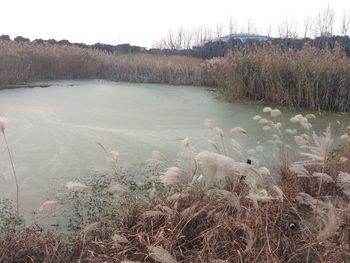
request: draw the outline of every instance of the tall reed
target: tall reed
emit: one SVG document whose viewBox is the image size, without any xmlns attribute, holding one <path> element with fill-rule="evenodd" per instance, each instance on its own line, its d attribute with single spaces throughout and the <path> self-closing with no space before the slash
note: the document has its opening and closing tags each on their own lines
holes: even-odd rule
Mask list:
<svg viewBox="0 0 350 263">
<path fill-rule="evenodd" d="M 74 46 L 65 46 L 7 41 L 0 41 L 0 86 L 4 86 L 14 84 L 20 84 L 33 81 L 57 79 L 82 79 L 101 78 L 120 81 L 144 82 L 153 83 L 163 83 L 185 85 L 202 85 L 201 66 L 202 60 L 188 57 L 151 55 L 149 54 L 114 54 L 92 49 L 85 49 Z"/>
<path fill-rule="evenodd" d="M 221 92 L 227 97 L 231 99 L 249 98 L 254 100 L 271 102 L 276 104 L 310 108 L 318 110 L 341 111 L 350 112 L 350 92 L 349 88 L 350 84 L 350 60 L 341 48 L 337 47 L 333 50 L 320 50 L 306 44 L 301 51 L 283 50 L 272 45 L 248 50 L 241 50 L 232 52 L 222 58 L 218 58 L 207 61 L 205 68 L 206 75 L 210 84 L 218 87 Z"/>
</svg>

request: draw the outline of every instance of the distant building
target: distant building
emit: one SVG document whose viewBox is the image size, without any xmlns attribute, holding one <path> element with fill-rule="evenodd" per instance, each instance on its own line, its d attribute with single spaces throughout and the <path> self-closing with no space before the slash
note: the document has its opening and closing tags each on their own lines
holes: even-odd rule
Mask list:
<svg viewBox="0 0 350 263">
<path fill-rule="evenodd" d="M 232 39 L 238 39 L 244 42 L 248 40 L 253 40 L 266 41 L 270 38 L 267 36 L 254 34 L 244 33 L 233 33 L 235 34 L 231 34 L 215 39 L 218 41 L 224 41 L 226 42 Z"/>
</svg>

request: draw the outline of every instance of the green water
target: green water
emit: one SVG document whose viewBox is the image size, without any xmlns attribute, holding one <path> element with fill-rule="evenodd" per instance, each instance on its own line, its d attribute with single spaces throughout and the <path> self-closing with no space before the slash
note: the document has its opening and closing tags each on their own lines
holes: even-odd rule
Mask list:
<svg viewBox="0 0 350 263">
<path fill-rule="evenodd" d="M 226 103 L 218 100 L 205 88 L 147 84 L 120 83 L 97 80 L 87 81 L 55 81 L 50 88 L 23 88 L 0 91 L 0 113 L 10 118 L 7 129 L 8 141 L 11 147 L 20 185 L 21 208 L 27 212 L 38 208 L 43 201 L 54 198 L 56 190 L 64 188 L 66 182 L 85 175 L 93 169 L 106 166 L 106 161 L 102 152 L 95 142 L 100 142 L 109 150 L 118 150 L 122 164 L 142 161 L 150 157 L 152 150 L 159 150 L 170 158 L 174 158 L 179 148 L 179 138 L 188 137 L 190 142 L 197 150 L 210 149 L 206 139 L 212 139 L 214 133 L 203 124 L 210 118 L 215 125 L 221 127 L 227 136 L 231 127 L 239 126 L 247 130 L 250 137 L 246 139 L 239 139 L 244 149 L 255 148 L 258 141 L 262 144 L 271 138 L 271 132 L 264 130 L 251 118 L 257 114 L 263 115 L 262 106 L 251 103 Z M 15 198 L 15 186 L 3 140 L 0 138 L 0 198 Z M 338 114 L 323 114 L 313 122 L 316 129 L 323 129 L 330 121 L 337 128 L 336 119 L 346 123 L 349 116 Z M 287 124 L 284 128 L 296 127 L 287 120 L 297 112 L 282 108 L 283 115 L 275 119 Z M 259 157 L 263 160 L 270 157 L 271 153 L 267 151 Z"/>
</svg>

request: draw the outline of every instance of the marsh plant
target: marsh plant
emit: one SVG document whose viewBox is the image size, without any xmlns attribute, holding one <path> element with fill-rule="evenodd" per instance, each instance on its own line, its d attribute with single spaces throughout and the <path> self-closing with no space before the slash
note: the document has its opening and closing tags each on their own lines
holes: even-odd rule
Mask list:
<svg viewBox="0 0 350 263">
<path fill-rule="evenodd" d="M 349 112 L 349 107 L 350 59 L 346 55 L 343 49 L 337 46 L 332 50 L 321 50 L 306 44 L 301 50 L 297 51 L 291 49 L 278 47 L 271 45 L 250 49 L 246 49 L 236 50 L 229 53 L 222 58 L 216 58 L 206 61 L 205 70 L 208 81 L 220 91 L 226 98 L 233 99 L 242 99 L 246 98 L 294 107 L 310 108 L 316 110 L 339 111 Z"/>
<path fill-rule="evenodd" d="M 210 123 L 206 125 L 213 131 L 213 138 L 207 142 L 211 150 L 197 150 L 192 146 L 189 138 L 182 139 L 176 160 L 171 161 L 159 151 L 154 151 L 149 159 L 143 163 L 129 166 L 122 164 L 122 155 L 98 143 L 106 157 L 108 169 L 95 171 L 81 180 L 67 182 L 65 196 L 58 202 L 67 208 L 68 227 L 76 234 L 78 240 L 60 254 L 60 258 L 68 258 L 67 261 L 101 262 L 143 262 L 151 260 L 159 262 L 329 262 L 347 262 L 350 253 L 349 238 L 350 163 L 348 150 L 340 153 L 337 159 L 331 158 L 334 137 L 332 133 L 332 126 L 328 125 L 321 134 L 313 130 L 315 114 L 298 114 L 290 119 L 288 125 L 280 121 L 281 110 L 265 106 L 262 112 L 252 118 L 262 132 L 269 134 L 270 139 L 246 149 L 241 142 L 250 138 L 249 131 L 236 125 L 228 132 Z M 42 257 L 42 253 L 60 263 L 56 252 L 50 252 L 41 240 L 46 237 L 51 243 L 53 237 L 35 233 L 30 236 L 37 248 L 32 250 L 32 242 L 21 243 L 28 247 L 26 255 L 34 259 Z M 0 244 L 11 244 L 15 247 L 24 238 L 22 233 L 10 240 L 0 240 Z M 280 158 L 277 164 L 264 165 L 264 155 L 275 155 Z M 2 249 L 0 257 L 12 259 L 18 255 L 10 249 Z M 54 200 L 44 202 L 42 209 L 56 209 Z M 64 238 L 56 235 L 53 239 L 55 244 L 65 244 Z M 349 129 L 345 129 L 341 139 L 347 142 Z M 296 155 L 289 157 L 288 151 L 296 151 Z"/>
<path fill-rule="evenodd" d="M 6 148 L 6 150 L 8 154 L 12 170 L 15 182 L 16 188 L 16 206 L 17 214 L 19 214 L 19 186 L 17 176 L 15 169 L 15 167 L 10 149 L 7 140 L 5 131 L 7 124 L 8 121 L 7 118 L 0 116 L 0 132 L 2 133 Z"/>
<path fill-rule="evenodd" d="M 15 207 L 12 202 L 11 200 L 5 199 L 0 199 L 0 237 L 1 237 L 6 233 L 10 231 L 11 232 L 15 232 L 20 229 L 23 229 L 23 220 L 18 214 Z"/>
</svg>

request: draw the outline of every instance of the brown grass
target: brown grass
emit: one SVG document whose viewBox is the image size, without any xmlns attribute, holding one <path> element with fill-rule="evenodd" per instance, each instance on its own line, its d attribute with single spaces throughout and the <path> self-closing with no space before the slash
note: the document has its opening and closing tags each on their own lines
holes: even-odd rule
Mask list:
<svg viewBox="0 0 350 263">
<path fill-rule="evenodd" d="M 34 81 L 58 79 L 84 79 L 101 78 L 119 81 L 158 83 L 193 85 L 202 85 L 201 68 L 202 60 L 188 57 L 166 56 L 143 54 L 111 54 L 92 49 L 84 49 L 73 46 L 60 46 L 47 44 L 21 43 L 10 41 L 0 41 L 0 85 L 3 86 L 14 84 L 20 84 Z"/>
<path fill-rule="evenodd" d="M 232 184 L 228 178 L 225 183 L 225 190 L 212 190 L 208 192 L 198 189 L 194 189 L 170 196 L 164 196 L 145 202 L 135 199 L 127 202 L 123 210 L 117 211 L 116 220 L 120 226 L 112 229 L 111 222 L 101 222 L 88 226 L 73 240 L 68 241 L 64 236 L 51 233 L 43 233 L 38 229 L 28 229 L 16 235 L 9 235 L 0 240 L 0 262 L 121 262 L 128 260 L 139 262 L 158 262 L 153 259 L 167 258 L 172 262 L 227 262 L 348 262 L 350 258 L 350 220 L 349 197 L 342 194 L 334 183 L 323 184 L 319 192 L 319 181 L 315 178 L 300 178 L 286 167 L 280 169 L 281 180 L 279 185 L 285 195 L 283 200 L 276 199 L 268 202 L 260 202 L 257 208 L 247 196 L 248 188 L 242 181 L 239 185 Z M 350 172 L 350 160 L 341 165 L 335 161 L 329 161 L 324 170 L 335 179 L 340 171 Z M 314 205 L 300 201 L 300 191 L 308 194 L 318 202 Z M 324 210 L 329 201 L 333 210 Z M 240 201 L 239 207 L 233 201 L 238 197 Z M 318 170 L 311 166 L 310 172 Z M 330 217 L 332 211 L 336 217 Z M 151 253 L 161 253 L 156 255 Z"/>
<path fill-rule="evenodd" d="M 228 54 L 223 58 L 215 58 L 207 62 L 206 67 L 206 75 L 210 84 L 219 87 L 223 94 L 227 97 L 233 99 L 247 98 L 260 101 L 267 101 L 276 104 L 334 111 L 350 111 L 349 103 L 350 99 L 350 60 L 339 46 L 332 50 L 322 50 L 306 45 L 301 51 L 283 50 L 279 47 L 269 46 L 245 50 L 240 50 L 234 51 Z"/>
</svg>

